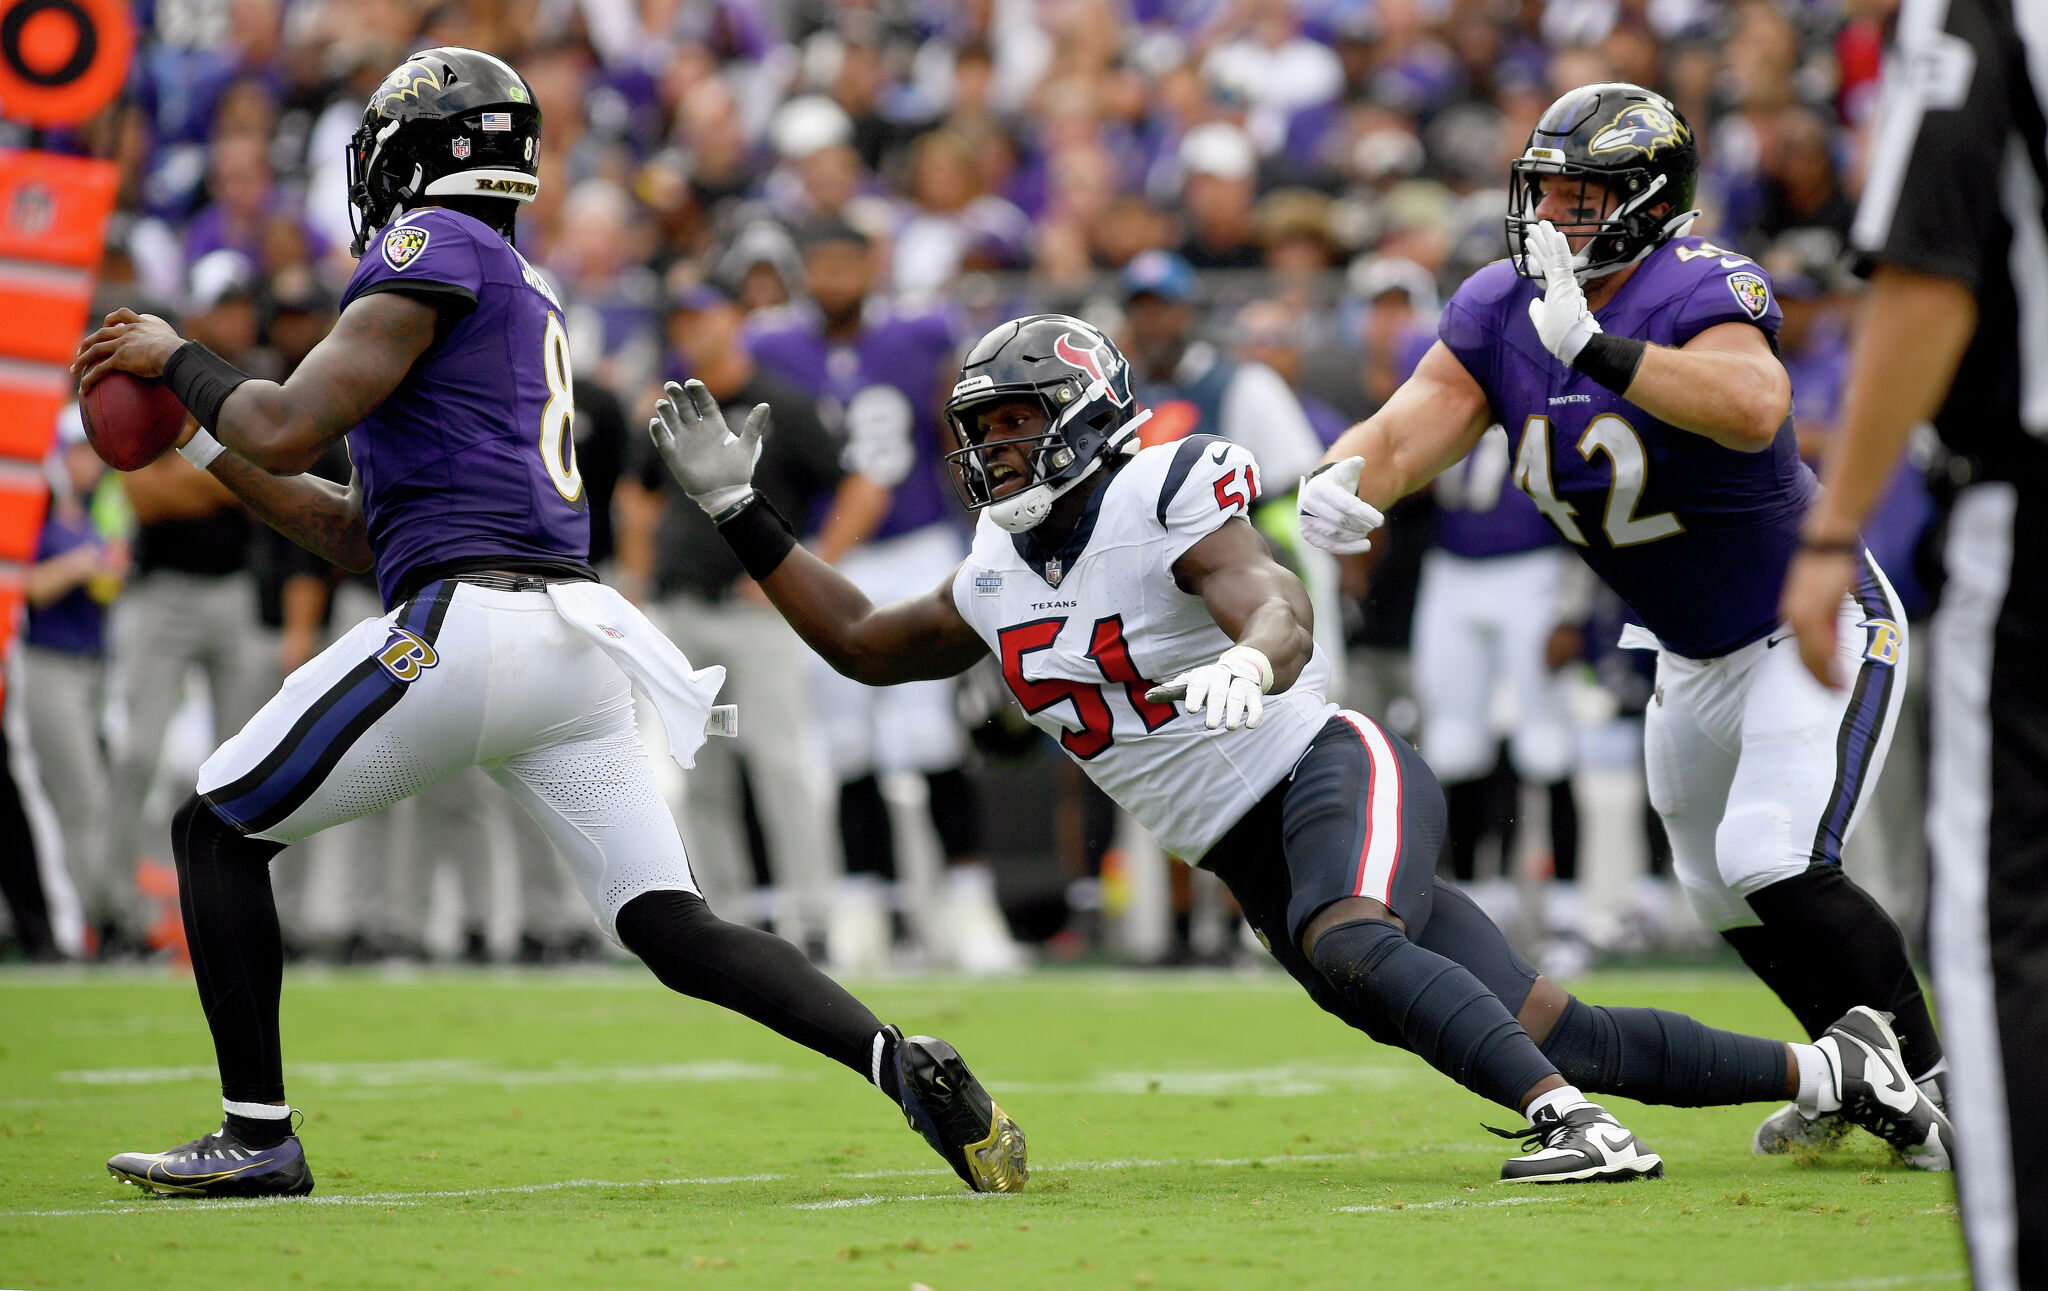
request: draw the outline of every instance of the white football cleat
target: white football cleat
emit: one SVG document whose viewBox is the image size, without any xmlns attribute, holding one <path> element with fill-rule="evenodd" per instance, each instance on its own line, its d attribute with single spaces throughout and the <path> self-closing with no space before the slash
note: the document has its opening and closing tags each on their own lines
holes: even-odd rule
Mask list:
<svg viewBox="0 0 2048 1291">
<path fill-rule="evenodd" d="M 1587 1102 L 1559 1113 L 1547 1108 L 1539 1112 L 1529 1129 L 1517 1132 L 1488 1128 L 1502 1137 L 1524 1139 L 1524 1146 L 1536 1149 L 1504 1163 L 1500 1176 L 1503 1183 L 1617 1182 L 1663 1176 L 1662 1157 L 1647 1150 L 1638 1139 L 1601 1106 Z"/>
<path fill-rule="evenodd" d="M 1950 1171 L 1954 1131 L 1946 1115 L 1908 1075 L 1896 1036 L 1889 1025 L 1890 1015 L 1859 1005 L 1828 1029 L 1815 1044 L 1833 1065 L 1842 1116 L 1892 1145 L 1911 1167 L 1936 1171 Z"/>
</svg>

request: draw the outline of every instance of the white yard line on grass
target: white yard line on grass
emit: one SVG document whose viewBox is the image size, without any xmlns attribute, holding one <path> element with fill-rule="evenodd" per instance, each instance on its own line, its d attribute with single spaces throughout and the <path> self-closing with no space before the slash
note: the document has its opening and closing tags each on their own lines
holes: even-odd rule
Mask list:
<svg viewBox="0 0 2048 1291">
<path fill-rule="evenodd" d="M 1462 1208 L 1484 1208 L 1538 1204 L 1566 1200 L 1561 1197 L 1512 1197 L 1487 1201 L 1475 1201 L 1455 1199 L 1409 1204 L 1367 1205 L 1336 1207 L 1337 1213 L 1392 1213 L 1411 1211 Z"/>
<path fill-rule="evenodd" d="M 677 1186 L 717 1186 L 786 1180 L 792 1176 L 776 1173 L 641 1180 L 578 1179 L 487 1188 L 402 1192 L 324 1194 L 301 1198 L 218 1200 L 186 1203 L 173 1199 L 111 1199 L 96 1207 L 0 1210 L 0 1218 L 119 1216 L 146 1214 L 200 1214 L 229 1209 L 285 1205 L 324 1206 L 409 1206 L 428 1202 L 573 1190 L 611 1188 L 626 1189 Z M 1072 1162 L 1036 1167 L 1034 1173 L 1180 1168 L 1269 1168 L 1292 1164 L 1318 1164 L 1455 1151 L 1483 1150 L 1481 1145 L 1445 1145 L 1388 1152 L 1300 1154 L 1257 1158 L 1171 1159 L 1117 1159 Z M 839 1173 L 829 1178 L 851 1180 L 950 1176 L 951 1172 L 940 1167 Z M 917 1197 L 876 1197 L 876 1201 L 933 1199 Z M 974 1193 L 934 1195 L 972 1197 Z"/>
</svg>

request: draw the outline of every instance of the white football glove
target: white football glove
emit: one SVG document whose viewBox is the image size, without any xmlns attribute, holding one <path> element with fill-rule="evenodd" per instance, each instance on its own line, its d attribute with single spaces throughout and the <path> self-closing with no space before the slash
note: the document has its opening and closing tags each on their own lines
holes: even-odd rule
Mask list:
<svg viewBox="0 0 2048 1291">
<path fill-rule="evenodd" d="M 683 385 L 667 382 L 648 431 L 658 452 L 687 495 L 708 514 L 715 515 L 745 501 L 752 494 L 751 475 L 762 449 L 762 436 L 768 425 L 770 410 L 766 403 L 755 406 L 737 436 L 729 430 L 717 400 L 701 381 L 693 379 Z"/>
<path fill-rule="evenodd" d="M 1189 714 L 1205 711 L 1205 727 L 1232 730 L 1257 727 L 1263 716 L 1263 695 L 1270 690 L 1275 676 L 1269 659 L 1255 647 L 1235 645 L 1223 651 L 1216 661 L 1192 669 L 1146 692 L 1148 702 L 1180 702 Z"/>
<path fill-rule="evenodd" d="M 1576 277 L 1574 259 L 1568 239 L 1547 221 L 1540 221 L 1525 235 L 1529 261 L 1543 273 L 1545 294 L 1529 303 L 1529 314 L 1543 346 L 1569 367 L 1590 338 L 1604 331 L 1588 310 L 1584 293 Z"/>
<path fill-rule="evenodd" d="M 1357 485 L 1365 460 L 1356 456 L 1319 467 L 1301 481 L 1297 494 L 1297 518 L 1300 534 L 1313 546 L 1337 554 L 1355 554 L 1370 550 L 1370 534 L 1384 524 L 1383 514 L 1357 496 Z"/>
</svg>

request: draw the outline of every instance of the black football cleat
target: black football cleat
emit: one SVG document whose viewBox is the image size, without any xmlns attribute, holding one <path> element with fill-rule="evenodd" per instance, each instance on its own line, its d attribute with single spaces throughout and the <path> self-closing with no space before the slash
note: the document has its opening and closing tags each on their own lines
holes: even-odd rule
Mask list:
<svg viewBox="0 0 2048 1291">
<path fill-rule="evenodd" d="M 897 1041 L 895 1055 L 901 1106 L 909 1122 L 973 1190 L 980 1192 L 1014 1192 L 1022 1190 L 1027 1176 L 1025 1137 L 1018 1127 L 993 1101 L 952 1046 L 939 1039 L 922 1035 L 905 1037 L 893 1026 L 887 1028 Z"/>
<path fill-rule="evenodd" d="M 1946 1115 L 1908 1075 L 1895 1034 L 1889 1024 L 1890 1015 L 1859 1005 L 1831 1026 L 1815 1044 L 1833 1063 L 1842 1118 L 1875 1134 L 1896 1149 L 1910 1167 L 1944 1172 L 1951 1169 L 1950 1147 L 1955 1135 Z"/>
<path fill-rule="evenodd" d="M 296 1134 L 269 1148 L 251 1148 L 224 1126 L 217 1131 L 163 1152 L 132 1152 L 115 1155 L 106 1165 L 110 1174 L 157 1195 L 220 1198 L 299 1197 L 313 1192 L 315 1182 Z"/>
<path fill-rule="evenodd" d="M 1505 1161 L 1500 1175 L 1503 1183 L 1549 1184 L 1583 1182 L 1616 1182 L 1663 1176 L 1662 1158 L 1646 1149 L 1636 1137 L 1603 1108 L 1587 1102 L 1559 1114 L 1546 1108 L 1528 1129 L 1514 1132 L 1485 1127 L 1504 1138 L 1522 1138 L 1527 1154 Z"/>
</svg>

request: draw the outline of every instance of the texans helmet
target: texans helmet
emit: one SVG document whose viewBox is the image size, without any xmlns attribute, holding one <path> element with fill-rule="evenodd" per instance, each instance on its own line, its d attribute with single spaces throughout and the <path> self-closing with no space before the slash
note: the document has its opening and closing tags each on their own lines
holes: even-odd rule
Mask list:
<svg viewBox="0 0 2048 1291">
<path fill-rule="evenodd" d="M 1128 363 L 1112 341 L 1096 327 L 1071 316 L 1043 313 L 1003 323 L 985 335 L 970 351 L 943 412 L 963 447 L 946 454 L 959 494 L 970 512 L 986 509 L 999 526 L 1011 533 L 1027 531 L 1046 519 L 1056 499 L 1095 473 L 1109 459 L 1134 447 L 1136 430 L 1152 414 L 1139 408 L 1132 393 Z M 1021 399 L 1036 401 L 1049 423 L 1043 432 L 1027 441 L 1030 473 L 1025 485 L 998 500 L 985 444 L 980 442 L 976 414 L 993 406 Z"/>
<path fill-rule="evenodd" d="M 392 71 L 371 95 L 348 151 L 349 196 L 355 240 L 350 253 L 361 256 L 375 231 L 426 196 L 489 199 L 486 222 L 510 238 L 517 206 L 536 198 L 541 115 L 529 83 L 504 61 L 478 50 L 440 46 L 414 53 Z"/>
<path fill-rule="evenodd" d="M 1542 278 L 1527 254 L 1526 234 L 1538 221 L 1535 211 L 1543 196 L 1542 182 L 1559 177 L 1579 181 L 1575 196 L 1567 186 L 1566 198 L 1575 205 L 1600 211 L 1611 197 L 1615 206 L 1601 218 L 1555 225 L 1567 238 L 1592 238 L 1575 257 L 1577 276 L 1583 282 L 1637 263 L 1670 238 L 1682 235 L 1699 213 L 1693 206 L 1699 158 L 1697 138 L 1679 110 L 1665 97 L 1631 83 L 1607 82 L 1580 87 L 1561 96 L 1538 118 L 1523 153 L 1511 164 L 1511 192 L 1506 224 L 1509 258 L 1522 278 Z"/>
</svg>

